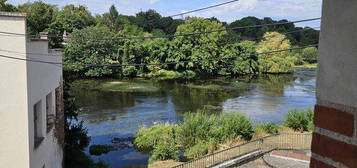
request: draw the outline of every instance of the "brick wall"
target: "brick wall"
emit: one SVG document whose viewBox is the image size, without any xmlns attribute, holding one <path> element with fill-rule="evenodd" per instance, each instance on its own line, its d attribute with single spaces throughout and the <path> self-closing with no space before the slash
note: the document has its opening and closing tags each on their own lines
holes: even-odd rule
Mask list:
<svg viewBox="0 0 357 168">
<path fill-rule="evenodd" d="M 322 168 L 326 167 L 347 168 L 357 168 L 357 138 L 356 134 L 357 126 L 356 128 L 357 118 L 357 109 L 343 105 L 336 105 L 333 103 L 322 103 L 321 101 L 317 101 L 322 105 L 315 105 L 315 111 L 314 118 L 315 130 L 313 136 L 312 146 L 313 158 L 311 162 L 311 168 Z"/>
</svg>

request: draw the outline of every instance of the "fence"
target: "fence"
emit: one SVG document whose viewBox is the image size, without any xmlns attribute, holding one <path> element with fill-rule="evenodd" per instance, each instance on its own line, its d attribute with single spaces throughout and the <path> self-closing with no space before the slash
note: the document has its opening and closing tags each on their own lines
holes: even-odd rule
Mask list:
<svg viewBox="0 0 357 168">
<path fill-rule="evenodd" d="M 284 134 L 273 135 L 254 140 L 240 145 L 236 146 L 220 151 L 213 153 L 191 161 L 182 164 L 172 168 L 204 168 L 213 166 L 236 158 L 256 151 L 260 151 L 263 153 L 278 149 L 302 150 L 309 150 L 311 147 L 312 134 L 304 134 L 282 133 Z"/>
</svg>

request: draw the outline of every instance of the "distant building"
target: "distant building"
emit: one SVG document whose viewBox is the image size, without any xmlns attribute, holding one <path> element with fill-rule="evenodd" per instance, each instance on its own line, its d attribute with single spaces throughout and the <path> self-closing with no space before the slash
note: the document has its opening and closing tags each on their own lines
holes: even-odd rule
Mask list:
<svg viewBox="0 0 357 168">
<path fill-rule="evenodd" d="M 46 34 L 41 34 L 41 38 L 33 39 L 26 37 L 26 27 L 25 14 L 0 12 L 0 168 L 62 168 L 63 156 L 63 144 L 64 140 L 62 84 L 62 68 L 61 64 L 54 64 L 62 62 L 60 50 L 49 50 Z"/>
</svg>

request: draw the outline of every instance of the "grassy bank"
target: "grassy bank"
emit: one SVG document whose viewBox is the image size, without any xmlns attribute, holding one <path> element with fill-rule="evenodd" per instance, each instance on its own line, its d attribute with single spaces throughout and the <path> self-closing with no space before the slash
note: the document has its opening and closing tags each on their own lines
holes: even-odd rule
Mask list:
<svg viewBox="0 0 357 168">
<path fill-rule="evenodd" d="M 185 161 L 197 158 L 213 152 L 249 141 L 263 136 L 285 132 L 304 132 L 312 130 L 312 110 L 291 110 L 287 115 L 283 125 L 278 125 L 272 122 L 258 125 L 254 125 L 250 119 L 244 115 L 238 113 L 215 115 L 210 115 L 203 111 L 199 111 L 195 113 L 189 113 L 185 115 L 182 123 L 176 125 L 168 124 L 158 124 L 151 127 L 143 127 L 136 133 L 136 137 L 133 144 L 141 151 L 151 154 L 149 162 L 153 163 L 157 161 L 168 160 Z"/>
</svg>

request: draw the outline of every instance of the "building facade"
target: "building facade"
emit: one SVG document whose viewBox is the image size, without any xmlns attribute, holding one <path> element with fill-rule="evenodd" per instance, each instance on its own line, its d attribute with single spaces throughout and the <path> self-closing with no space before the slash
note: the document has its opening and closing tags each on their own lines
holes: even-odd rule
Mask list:
<svg viewBox="0 0 357 168">
<path fill-rule="evenodd" d="M 315 127 L 312 144 L 312 151 L 311 168 L 357 168 L 357 32 L 357 0 L 323 0 L 323 8 L 319 48 L 319 65 L 317 77 L 317 104 L 315 108 L 314 121 Z"/>
<path fill-rule="evenodd" d="M 63 114 L 62 83 L 62 68 L 61 64 L 62 60 L 60 52 L 56 50 L 48 50 L 48 42 L 47 38 L 33 39 L 26 37 L 26 22 L 24 14 L 0 12 L 0 167 L 13 168 L 61 168 L 63 163 Z"/>
</svg>

